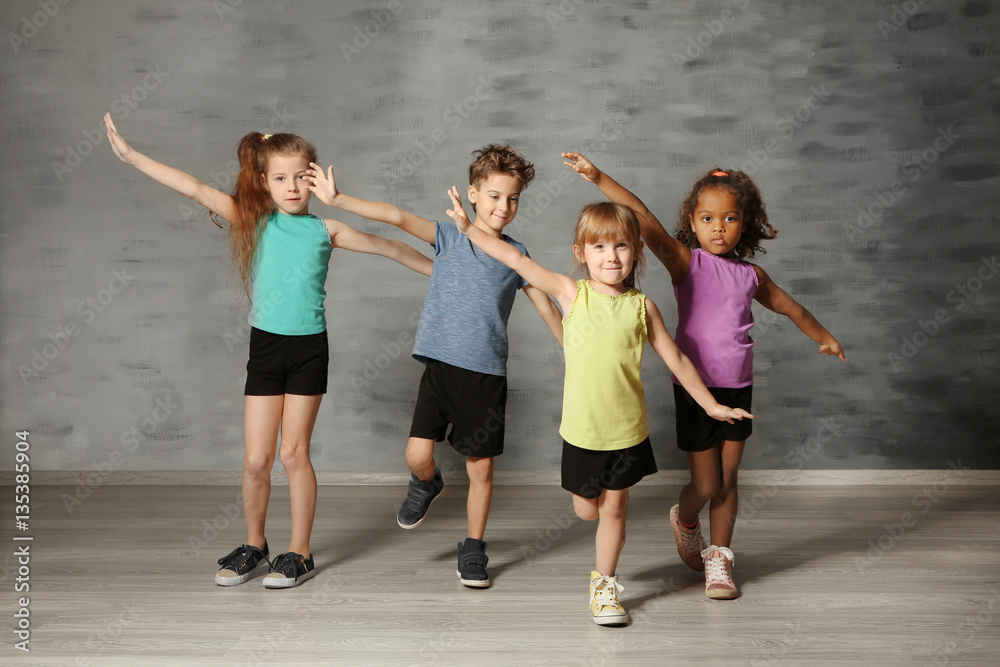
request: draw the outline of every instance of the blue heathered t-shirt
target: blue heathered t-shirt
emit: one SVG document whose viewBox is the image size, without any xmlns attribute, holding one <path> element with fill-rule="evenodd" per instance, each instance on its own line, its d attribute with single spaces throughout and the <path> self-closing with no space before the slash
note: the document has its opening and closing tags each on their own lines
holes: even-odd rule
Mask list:
<svg viewBox="0 0 1000 667">
<path fill-rule="evenodd" d="M 435 254 L 431 278 L 415 339 L 413 357 L 422 362 L 432 358 L 464 369 L 491 375 L 505 376 L 508 353 L 507 323 L 517 291 L 528 284 L 519 274 L 488 255 L 476 246 L 452 224 L 437 221 L 436 225 Z M 504 235 L 503 239 L 527 257 L 528 253 L 522 244 Z"/>
</svg>

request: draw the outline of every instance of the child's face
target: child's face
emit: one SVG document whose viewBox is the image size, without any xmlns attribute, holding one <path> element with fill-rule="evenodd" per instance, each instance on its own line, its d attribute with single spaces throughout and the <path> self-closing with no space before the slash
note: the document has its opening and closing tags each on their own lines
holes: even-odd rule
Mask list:
<svg viewBox="0 0 1000 667">
<path fill-rule="evenodd" d="M 312 192 L 306 188 L 306 172 L 310 169 L 308 159 L 302 155 L 274 155 L 268 160 L 267 173 L 263 175 L 266 186 L 274 202 L 279 210 L 288 214 L 295 215 L 308 213 L 308 203 Z"/>
<path fill-rule="evenodd" d="M 704 189 L 700 194 L 690 222 L 692 230 L 696 236 L 702 249 L 714 255 L 725 256 L 736 247 L 744 230 L 743 214 L 737 197 L 729 191 L 718 188 Z"/>
<path fill-rule="evenodd" d="M 601 239 L 594 243 L 587 243 L 583 247 L 573 246 L 579 260 L 585 264 L 591 280 L 610 288 L 616 288 L 621 285 L 634 269 L 642 248 L 642 242 L 637 246 L 625 238 L 617 239 Z"/>
<path fill-rule="evenodd" d="M 470 202 L 475 205 L 476 215 L 475 223 L 486 231 L 493 231 L 498 235 L 516 216 L 521 189 L 521 182 L 512 175 L 504 173 L 494 173 L 484 178 L 477 189 L 474 185 L 469 185 L 468 194 Z"/>
</svg>

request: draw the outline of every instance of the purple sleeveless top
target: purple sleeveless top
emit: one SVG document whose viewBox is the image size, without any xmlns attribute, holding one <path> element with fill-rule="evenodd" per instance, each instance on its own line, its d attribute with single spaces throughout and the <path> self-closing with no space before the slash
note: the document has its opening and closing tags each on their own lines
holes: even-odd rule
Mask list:
<svg viewBox="0 0 1000 667">
<path fill-rule="evenodd" d="M 682 352 L 690 358 L 708 387 L 742 388 L 752 384 L 753 341 L 749 334 L 754 322 L 750 307 L 759 283 L 752 264 L 742 260 L 718 257 L 701 249 L 694 249 L 692 255 L 689 270 L 679 285 L 673 285 L 678 308 L 678 323 L 675 340 Z M 679 384 L 676 377 L 672 377 L 674 383 Z"/>
</svg>

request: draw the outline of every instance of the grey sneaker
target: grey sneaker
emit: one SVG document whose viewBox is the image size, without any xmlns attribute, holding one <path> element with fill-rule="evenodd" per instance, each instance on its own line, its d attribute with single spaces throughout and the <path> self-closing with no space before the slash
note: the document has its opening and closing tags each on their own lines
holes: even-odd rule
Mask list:
<svg viewBox="0 0 1000 667">
<path fill-rule="evenodd" d="M 244 544 L 217 561 L 221 567 L 215 577 L 215 581 L 218 585 L 227 586 L 235 586 L 246 582 L 251 577 L 254 570 L 262 563 L 268 563 L 268 546 L 265 539 L 263 550 L 253 546 Z"/>
<path fill-rule="evenodd" d="M 411 473 L 411 477 L 406 498 L 400 507 L 397 514 L 397 524 L 404 529 L 412 529 L 419 525 L 424 519 L 431 504 L 440 494 L 443 489 L 444 483 L 439 469 L 435 468 L 433 481 L 429 482 L 424 482 Z"/>
<path fill-rule="evenodd" d="M 457 555 L 458 563 L 457 574 L 464 586 L 475 588 L 485 588 L 490 586 L 490 582 L 486 569 L 489 558 L 485 553 L 486 543 L 475 538 L 467 537 L 464 542 L 457 545 Z"/>
</svg>

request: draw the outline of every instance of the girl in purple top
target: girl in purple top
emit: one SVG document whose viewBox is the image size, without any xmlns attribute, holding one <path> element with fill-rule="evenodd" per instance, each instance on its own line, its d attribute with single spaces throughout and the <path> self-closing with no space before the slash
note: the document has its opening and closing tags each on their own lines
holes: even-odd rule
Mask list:
<svg viewBox="0 0 1000 667">
<path fill-rule="evenodd" d="M 629 206 L 637 213 L 645 243 L 670 272 L 678 305 L 679 322 L 675 338 L 678 347 L 692 360 L 717 402 L 751 411 L 753 342 L 748 333 L 754 324 L 750 305 L 754 299 L 768 309 L 786 316 L 819 346 L 819 352 L 845 359 L 841 345 L 809 312 L 773 282 L 762 268 L 746 261 L 761 249 L 761 241 L 775 237 L 757 187 L 744 172 L 714 169 L 698 180 L 682 204 L 674 238 L 640 200 L 578 153 L 562 153 L 568 165 L 597 186 L 611 201 Z M 734 559 L 730 545 L 738 508 L 737 475 L 745 443 L 753 428 L 750 419 L 730 425 L 708 417 L 674 379 L 678 445 L 687 454 L 692 480 L 681 490 L 679 503 L 671 508 L 670 519 L 680 556 L 689 567 L 706 573 L 706 594 L 711 599 L 730 599 L 739 596 L 730 571 Z M 710 547 L 704 542 L 697 516 L 707 503 L 710 509 Z"/>
</svg>

